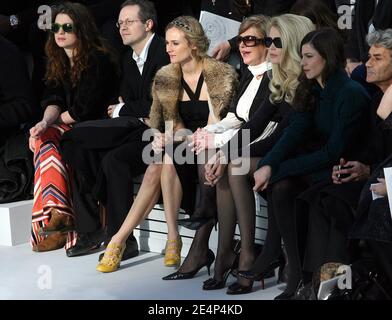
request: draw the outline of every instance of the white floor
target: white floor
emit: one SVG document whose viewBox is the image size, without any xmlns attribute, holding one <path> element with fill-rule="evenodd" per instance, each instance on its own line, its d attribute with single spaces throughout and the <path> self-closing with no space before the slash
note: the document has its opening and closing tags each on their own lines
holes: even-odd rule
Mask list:
<svg viewBox="0 0 392 320">
<path fill-rule="evenodd" d="M 211 291 L 205 291 L 201 290 L 202 282 L 209 277 L 206 268 L 202 269 L 194 279 L 179 281 L 164 281 L 160 278 L 176 270 L 163 266 L 163 256 L 153 253 L 141 252 L 139 256 L 124 262 L 118 271 L 110 274 L 102 274 L 95 270 L 98 254 L 70 258 L 66 257 L 64 250 L 60 250 L 44 253 L 33 253 L 28 243 L 14 247 L 0 246 L 0 299 L 66 299 L 96 299 L 111 300 L 115 299 L 136 300 L 240 300 L 270 300 L 284 289 L 284 284 L 276 285 L 276 278 L 266 279 L 266 289 L 261 291 L 260 281 L 254 285 L 253 292 L 249 294 L 232 296 L 226 294 L 226 289 Z M 235 279 L 230 277 L 228 283 L 232 283 Z"/>
</svg>

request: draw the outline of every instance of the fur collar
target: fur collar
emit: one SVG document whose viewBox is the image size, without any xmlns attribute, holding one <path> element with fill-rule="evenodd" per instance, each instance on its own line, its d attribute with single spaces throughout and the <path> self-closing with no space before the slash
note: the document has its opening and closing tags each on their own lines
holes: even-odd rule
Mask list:
<svg viewBox="0 0 392 320">
<path fill-rule="evenodd" d="M 164 131 L 164 121 L 174 121 L 174 127 L 179 120 L 178 101 L 181 90 L 181 70 L 179 64 L 170 64 L 161 68 L 157 73 L 154 80 L 152 91 L 153 101 L 150 114 L 151 127 Z M 203 70 L 204 78 L 206 83 L 214 113 L 217 119 L 221 119 L 226 115 L 232 98 L 235 92 L 237 81 L 237 76 L 235 70 L 229 65 L 211 58 L 207 57 L 203 61 Z"/>
</svg>

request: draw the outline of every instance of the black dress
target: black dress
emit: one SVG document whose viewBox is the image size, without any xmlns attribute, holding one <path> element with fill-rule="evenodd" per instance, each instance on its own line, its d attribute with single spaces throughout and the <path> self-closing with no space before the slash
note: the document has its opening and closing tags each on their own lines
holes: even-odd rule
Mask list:
<svg viewBox="0 0 392 320">
<path fill-rule="evenodd" d="M 195 92 L 192 91 L 186 82 L 182 78 L 181 82 L 183 87 L 190 99 L 189 101 L 179 101 L 179 114 L 185 127 L 193 132 L 207 125 L 209 114 L 209 110 L 208 101 L 203 101 L 199 100 L 201 90 L 204 80 L 203 74 L 201 74 Z M 181 163 L 174 159 L 175 168 L 179 177 L 183 192 L 181 208 L 185 210 L 187 214 L 192 214 L 195 206 L 196 196 L 196 189 L 198 178 L 196 159 L 196 156 L 193 156 L 191 161 L 186 161 L 185 163 Z M 183 156 L 192 152 L 188 148 L 184 149 Z"/>
<path fill-rule="evenodd" d="M 208 101 L 203 101 L 199 100 L 202 86 L 204 81 L 204 76 L 201 74 L 198 81 L 197 87 L 195 92 L 192 91 L 184 79 L 180 80 L 184 89 L 188 95 L 190 99 L 189 101 L 179 101 L 179 113 L 185 127 L 193 132 L 197 130 L 197 128 L 203 127 L 207 124 L 208 120 L 209 112 Z"/>
</svg>

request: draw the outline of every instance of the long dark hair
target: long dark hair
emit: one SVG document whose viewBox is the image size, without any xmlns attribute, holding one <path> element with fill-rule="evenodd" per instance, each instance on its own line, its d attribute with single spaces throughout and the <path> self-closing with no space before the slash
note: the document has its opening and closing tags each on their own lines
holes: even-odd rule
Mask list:
<svg viewBox="0 0 392 320">
<path fill-rule="evenodd" d="M 301 42 L 301 49 L 306 44 L 311 45 L 321 56 L 326 62 L 321 74 L 322 83 L 325 84 L 329 78 L 340 70 L 344 69 L 346 62 L 344 52 L 344 46 L 342 38 L 336 30 L 332 28 L 321 28 L 321 29 L 308 33 Z M 314 110 L 316 102 L 313 92 L 314 85 L 317 81 L 314 79 L 307 79 L 303 71 L 298 78 L 299 82 L 293 103 L 294 108 L 298 110 Z"/>
<path fill-rule="evenodd" d="M 45 50 L 48 60 L 46 74 L 46 82 L 53 82 L 58 84 L 68 78 L 75 87 L 80 79 L 82 72 L 88 68 L 91 62 L 91 51 L 99 51 L 110 56 L 112 61 L 117 61 L 113 53 L 102 38 L 92 16 L 86 7 L 78 3 L 65 2 L 56 7 L 53 14 L 53 22 L 58 14 L 66 14 L 73 20 L 73 30 L 77 39 L 73 60 L 73 64 L 72 69 L 65 51 L 56 44 L 54 34 L 50 34 L 46 43 Z"/>
</svg>

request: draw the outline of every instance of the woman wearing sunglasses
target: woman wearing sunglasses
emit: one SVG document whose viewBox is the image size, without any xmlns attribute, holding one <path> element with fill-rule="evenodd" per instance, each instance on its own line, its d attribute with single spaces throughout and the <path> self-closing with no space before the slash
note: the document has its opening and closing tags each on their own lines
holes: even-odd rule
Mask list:
<svg viewBox="0 0 392 320">
<path fill-rule="evenodd" d="M 58 249 L 66 245 L 66 249 L 72 246 L 76 240 L 76 235 L 73 231 L 73 218 L 74 212 L 71 204 L 69 174 L 67 166 L 63 163 L 59 150 L 59 142 L 63 133 L 71 128 L 73 124 L 81 121 L 100 118 L 104 116 L 106 108 L 115 97 L 118 84 L 117 67 L 111 54 L 104 44 L 99 36 L 99 32 L 92 18 L 86 8 L 80 4 L 66 3 L 58 6 L 54 15 L 54 22 L 45 47 L 48 60 L 45 80 L 46 84 L 46 90 L 42 104 L 44 111 L 43 119 L 30 129 L 30 149 L 34 152 L 35 174 L 35 190 L 32 219 L 32 233 L 31 242 L 34 251 L 45 251 Z"/>
<path fill-rule="evenodd" d="M 215 149 L 220 147 L 232 138 L 244 121 L 248 121 L 265 99 L 269 80 L 267 76 L 263 77 L 270 67 L 266 60 L 267 53 L 267 49 L 264 43 L 266 35 L 266 31 L 270 18 L 261 15 L 251 17 L 247 19 L 241 24 L 237 40 L 244 62 L 248 67 L 245 71 L 240 83 L 239 92 L 236 97 L 232 102 L 230 111 L 226 117 L 216 124 L 210 125 L 202 129 L 199 128 L 193 136 L 192 145 L 196 154 L 201 154 L 206 147 Z M 179 220 L 179 224 L 191 229 L 196 230 L 203 224 L 216 217 L 216 193 L 214 187 L 202 185 L 200 205 L 190 219 Z M 199 175 L 204 177 L 204 164 L 199 165 Z"/>
<path fill-rule="evenodd" d="M 204 169 L 208 154 L 204 150 L 207 146 L 211 149 L 219 148 L 234 136 L 244 121 L 248 121 L 267 97 L 268 85 L 269 80 L 266 73 L 269 68 L 266 58 L 268 49 L 263 44 L 270 18 L 261 15 L 251 17 L 243 21 L 240 27 L 238 41 L 244 61 L 248 66 L 243 75 L 238 89 L 238 93 L 231 103 L 230 110 L 225 118 L 216 123 L 197 130 L 193 137 L 192 145 L 197 155 L 205 161 L 198 164 L 198 172 L 200 179 L 205 180 L 205 173 Z M 216 195 L 215 187 L 204 184 L 199 185 L 201 195 L 198 207 L 190 218 L 179 220 L 179 224 L 193 230 L 197 230 L 191 249 L 184 263 L 178 271 L 163 278 L 164 280 L 185 279 L 194 276 L 200 268 L 208 253 L 208 240 L 213 227 L 217 212 Z"/>
<path fill-rule="evenodd" d="M 300 58 L 298 53 L 299 43 L 308 32 L 315 28 L 308 18 L 288 14 L 272 18 L 269 30 L 269 36 L 263 40 L 268 49 L 268 58 L 272 65 L 272 77 L 269 83 L 269 90 L 268 97 L 265 102 L 250 121 L 245 123 L 231 141 L 219 151 L 206 166 L 206 179 L 212 185 L 217 184 L 218 196 L 218 219 L 220 223 L 218 250 L 216 267 L 220 266 L 219 271 L 215 269 L 214 278 L 207 280 L 204 285 L 204 289 L 223 287 L 230 272 L 235 266 L 234 256 L 227 248 L 234 235 L 236 221 L 238 222 L 241 238 L 241 246 L 238 264 L 238 270 L 249 270 L 253 264 L 255 259 L 254 243 L 255 233 L 255 203 L 253 189 L 253 174 L 257 168 L 257 163 L 274 145 L 281 135 L 288 122 L 300 71 Z M 254 279 L 249 280 L 239 276 L 236 282 L 230 285 L 227 291 L 228 294 L 242 294 L 251 292 Z M 269 265 L 278 258 L 281 253 L 280 246 L 280 239 L 274 239 L 274 243 L 277 244 L 273 260 L 269 261 Z M 244 134 L 250 134 L 251 146 L 242 146 L 242 138 Z M 238 149 L 238 155 L 233 155 L 233 149 Z M 249 170 L 242 172 L 241 168 L 248 166 Z M 278 113 L 277 110 L 289 110 L 285 113 Z M 227 171 L 225 163 L 229 163 Z M 257 279 L 262 281 L 262 276 Z"/>
<path fill-rule="evenodd" d="M 219 231 L 218 250 L 214 276 L 203 284 L 203 289 L 208 290 L 220 289 L 224 287 L 228 276 L 237 263 L 241 270 L 248 270 L 254 261 L 255 209 L 255 204 L 251 178 L 258 161 L 271 147 L 279 137 L 283 129 L 287 124 L 291 108 L 289 103 L 294 95 L 295 86 L 300 70 L 298 52 L 289 48 L 298 47 L 302 36 L 314 28 L 309 19 L 295 16 L 283 18 L 286 23 L 286 29 L 295 31 L 290 32 L 283 41 L 266 37 L 267 27 L 260 29 L 260 25 L 251 25 L 246 19 L 240 27 L 239 36 L 239 48 L 245 64 L 249 65 L 250 74 L 245 73 L 238 95 L 234 102 L 231 110 L 241 121 L 229 131 L 224 131 L 229 137 L 220 144 L 207 142 L 219 142 L 223 140 L 218 133 L 221 127 L 230 129 L 225 119 L 216 127 L 206 127 L 204 135 L 200 132 L 195 138 L 195 148 L 199 153 L 202 149 L 221 147 L 220 151 L 213 156 L 206 168 L 206 178 L 211 186 L 217 185 L 217 196 Z M 259 89 L 253 101 L 259 104 L 254 112 L 242 114 L 243 98 L 247 100 L 248 105 L 252 103 L 252 97 L 248 95 L 254 84 L 260 77 L 260 73 L 256 71 L 258 62 L 263 61 L 262 54 L 256 59 L 258 51 L 265 47 L 266 43 L 271 49 L 275 48 L 275 56 L 272 60 L 272 77 L 279 79 L 273 83 L 276 87 L 283 88 L 279 92 L 279 98 L 271 93 L 271 83 L 266 73 L 263 77 L 260 87 L 265 86 L 263 90 Z M 165 277 L 176 279 L 189 278 L 197 272 L 196 264 L 198 256 L 204 255 L 208 247 L 208 239 L 212 228 L 211 224 L 207 224 L 198 230 L 187 258 L 178 273 Z M 237 148 L 241 156 L 241 145 L 243 129 L 250 129 L 250 141 L 254 141 L 250 147 L 250 154 L 252 158 L 245 161 L 250 165 L 250 170 L 241 173 L 232 171 L 230 163 L 228 171 L 224 161 L 231 160 L 222 151 L 230 144 L 231 151 Z M 227 294 L 239 294 L 251 292 L 253 282 L 246 279 L 239 279 L 228 288 Z M 232 245 L 236 220 L 238 220 L 241 234 L 241 247 L 233 250 Z M 241 253 L 238 261 L 237 252 L 240 249 Z M 288 76 L 286 70 L 293 70 Z M 191 273 L 191 265 L 195 271 Z M 272 104 L 271 99 L 276 99 Z"/>
<path fill-rule="evenodd" d="M 306 35 L 301 44 L 302 71 L 294 102 L 295 111 L 288 127 L 280 139 L 273 148 L 258 164 L 259 169 L 254 173 L 255 181 L 254 191 L 267 190 L 269 224 L 267 239 L 263 251 L 249 272 L 238 272 L 243 276 L 250 279 L 255 279 L 264 271 L 269 262 L 274 258 L 270 239 L 282 237 L 287 253 L 289 267 L 288 282 L 285 291 L 274 299 L 292 299 L 302 278 L 302 271 L 300 255 L 304 250 L 302 242 L 306 237 L 307 218 L 302 211 L 296 215 L 296 199 L 299 194 L 318 182 L 327 181 L 331 178 L 331 168 L 340 158 L 352 155 L 359 146 L 355 142 L 365 124 L 369 100 L 365 90 L 357 83 L 349 79 L 344 70 L 345 63 L 342 39 L 334 29 L 328 28 L 319 30 Z"/>
</svg>

